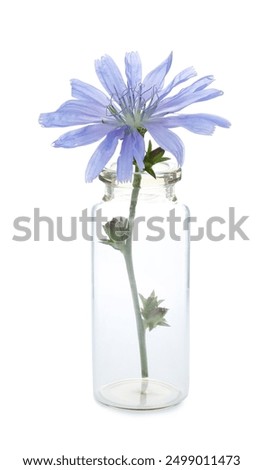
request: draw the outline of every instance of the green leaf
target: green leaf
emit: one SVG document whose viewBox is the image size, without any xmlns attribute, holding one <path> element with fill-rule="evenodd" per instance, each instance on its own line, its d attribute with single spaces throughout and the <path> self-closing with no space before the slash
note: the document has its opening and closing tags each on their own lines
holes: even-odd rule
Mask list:
<svg viewBox="0 0 263 470">
<path fill-rule="evenodd" d="M 147 172 L 156 179 L 156 175 L 152 168 L 150 166 L 146 166 L 145 169 L 146 173 Z"/>
<path fill-rule="evenodd" d="M 106 245 L 111 246 L 115 249 L 122 251 L 125 249 L 126 242 L 130 235 L 129 223 L 127 218 L 123 217 L 116 217 L 102 226 L 108 238 L 107 240 L 101 240 L 101 244 L 102 243 Z"/>
<path fill-rule="evenodd" d="M 158 326 L 170 326 L 166 321 L 164 317 L 168 311 L 168 309 L 163 307 L 158 307 L 164 300 L 158 300 L 157 296 L 155 295 L 155 291 L 153 290 L 149 297 L 145 298 L 142 294 L 139 294 L 140 299 L 142 304 L 141 313 L 145 329 L 149 328 L 149 332 L 153 329 Z"/>
<path fill-rule="evenodd" d="M 162 163 L 170 159 L 167 157 L 163 157 L 165 150 L 160 147 L 156 148 L 157 149 L 152 150 L 152 145 L 151 141 L 149 141 L 148 146 L 144 160 L 144 171 L 148 172 L 149 174 L 155 178 L 156 178 L 156 175 L 152 167 L 158 163 Z"/>
<path fill-rule="evenodd" d="M 149 140 L 147 152 L 147 154 L 151 152 L 152 150 L 152 144 L 151 140 Z"/>
<path fill-rule="evenodd" d="M 156 148 L 156 149 L 151 151 L 150 154 L 150 158 L 153 160 L 151 161 L 156 161 L 156 159 L 162 158 L 165 152 L 165 150 L 164 150 L 160 147 Z"/>
</svg>

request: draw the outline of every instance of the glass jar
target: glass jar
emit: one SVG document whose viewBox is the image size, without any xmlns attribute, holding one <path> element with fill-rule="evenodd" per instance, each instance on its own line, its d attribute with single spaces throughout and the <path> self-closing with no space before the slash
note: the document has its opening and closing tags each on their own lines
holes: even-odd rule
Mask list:
<svg viewBox="0 0 263 470">
<path fill-rule="evenodd" d="M 115 169 L 104 170 L 99 177 L 105 185 L 104 200 L 93 208 L 93 378 L 95 399 L 107 405 L 126 409 L 147 410 L 162 408 L 178 404 L 187 396 L 189 377 L 189 317 L 188 313 L 189 283 L 189 225 L 187 221 L 189 214 L 187 207 L 178 202 L 175 195 L 175 185 L 181 178 L 181 169 L 172 169 L 166 164 L 161 164 L 156 173 L 156 179 L 146 173 L 133 175 L 133 183 L 117 183 Z"/>
</svg>

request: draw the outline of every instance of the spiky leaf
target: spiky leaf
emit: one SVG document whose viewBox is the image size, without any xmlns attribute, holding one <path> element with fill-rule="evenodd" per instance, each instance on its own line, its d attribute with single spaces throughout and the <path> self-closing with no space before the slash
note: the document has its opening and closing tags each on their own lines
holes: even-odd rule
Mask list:
<svg viewBox="0 0 263 470">
<path fill-rule="evenodd" d="M 101 240 L 101 244 L 102 243 L 106 245 L 111 246 L 115 249 L 122 251 L 124 249 L 126 242 L 130 235 L 129 224 L 128 219 L 124 217 L 116 217 L 102 226 L 108 238 L 107 240 Z"/>
<path fill-rule="evenodd" d="M 141 294 L 139 294 L 142 304 L 141 313 L 143 320 L 145 329 L 149 328 L 149 331 L 158 326 L 170 326 L 166 321 L 164 317 L 169 309 L 158 306 L 164 301 L 162 300 L 158 300 L 157 296 L 155 295 L 155 291 L 153 291 L 147 299 Z"/>
<path fill-rule="evenodd" d="M 149 174 L 155 178 L 156 178 L 156 175 L 152 167 L 156 164 L 164 162 L 170 159 L 168 158 L 163 156 L 165 152 L 161 147 L 155 148 L 157 149 L 152 150 L 152 144 L 150 140 L 148 146 L 148 147 L 144 160 L 144 170 L 149 173 Z"/>
</svg>

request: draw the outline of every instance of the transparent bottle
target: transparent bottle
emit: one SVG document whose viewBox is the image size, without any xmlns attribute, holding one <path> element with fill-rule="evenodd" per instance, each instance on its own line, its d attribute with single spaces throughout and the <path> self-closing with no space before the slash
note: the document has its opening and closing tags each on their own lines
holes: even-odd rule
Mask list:
<svg viewBox="0 0 263 470">
<path fill-rule="evenodd" d="M 104 170 L 99 177 L 105 185 L 104 200 L 93 208 L 93 378 L 95 399 L 107 405 L 126 409 L 145 410 L 163 408 L 178 404 L 187 396 L 189 383 L 189 227 L 187 221 L 189 214 L 187 207 L 178 202 L 175 193 L 175 185 L 181 178 L 181 170 L 162 163 L 156 173 L 156 179 L 146 173 L 133 175 L 133 183 L 117 184 L 115 169 Z"/>
</svg>

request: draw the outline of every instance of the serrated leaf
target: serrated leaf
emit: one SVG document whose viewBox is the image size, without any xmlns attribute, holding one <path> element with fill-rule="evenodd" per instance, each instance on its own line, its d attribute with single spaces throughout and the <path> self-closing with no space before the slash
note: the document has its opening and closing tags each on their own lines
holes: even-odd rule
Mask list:
<svg viewBox="0 0 263 470">
<path fill-rule="evenodd" d="M 148 146 L 147 150 L 146 155 L 150 153 L 152 150 L 152 144 L 151 140 L 149 140 L 148 145 Z"/>
<path fill-rule="evenodd" d="M 142 304 L 141 313 L 145 329 L 149 328 L 149 332 L 153 329 L 158 326 L 169 326 L 164 317 L 169 309 L 162 307 L 158 307 L 164 300 L 158 300 L 157 296 L 155 295 L 155 291 L 153 290 L 149 297 L 145 298 L 142 294 L 139 294 Z"/>
<path fill-rule="evenodd" d="M 171 159 L 167 157 L 163 157 L 158 155 L 159 156 L 156 156 L 153 160 L 153 164 L 162 163 Z"/>
<path fill-rule="evenodd" d="M 164 162 L 170 159 L 167 157 L 163 157 L 165 150 L 160 147 L 155 148 L 157 149 L 152 150 L 152 144 L 149 140 L 148 147 L 144 160 L 144 171 L 148 172 L 149 174 L 155 178 L 156 178 L 156 175 L 152 167 L 156 164 Z"/>
<path fill-rule="evenodd" d="M 115 217 L 104 225 L 103 224 L 103 228 L 108 238 L 107 240 L 101 240 L 101 243 L 112 247 L 117 250 L 123 251 L 125 247 L 127 239 L 128 239 L 130 234 L 129 223 L 128 219 L 124 217 Z"/>
<path fill-rule="evenodd" d="M 145 305 L 145 304 L 147 301 L 146 297 L 145 299 L 144 296 L 141 294 L 139 294 L 139 296 L 141 300 L 143 305 Z"/>
<path fill-rule="evenodd" d="M 165 321 L 167 320 L 162 320 L 159 324 L 159 326 L 163 326 L 170 327 L 170 325 Z"/>
<path fill-rule="evenodd" d="M 165 150 L 160 147 L 156 148 L 156 149 L 151 151 L 149 156 L 151 159 L 151 160 L 155 161 L 155 159 L 157 159 L 162 158 L 165 152 Z"/>
<path fill-rule="evenodd" d="M 147 167 L 146 165 L 145 170 L 146 172 L 150 174 L 150 175 L 156 179 L 156 175 L 154 171 L 153 171 L 151 167 Z"/>
</svg>

